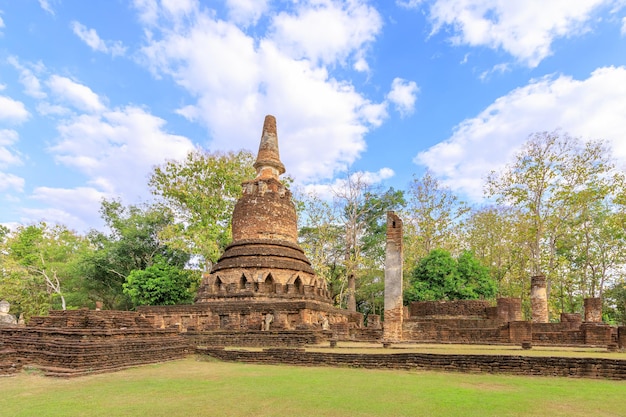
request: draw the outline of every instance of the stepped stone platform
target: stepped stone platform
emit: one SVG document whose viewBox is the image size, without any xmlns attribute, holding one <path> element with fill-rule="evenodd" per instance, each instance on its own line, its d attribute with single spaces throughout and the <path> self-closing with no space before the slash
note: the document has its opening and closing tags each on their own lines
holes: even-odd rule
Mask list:
<svg viewBox="0 0 626 417">
<path fill-rule="evenodd" d="M 18 373 L 22 370 L 22 360 L 14 349 L 5 348 L 0 344 L 0 377 L 5 376 L 10 376 L 14 375 Z"/>
<path fill-rule="evenodd" d="M 182 358 L 189 353 L 189 345 L 176 329 L 156 329 L 143 317 L 135 312 L 76 310 L 72 311 L 51 311 L 49 317 L 32 317 L 29 327 L 0 327 L 0 344 L 16 352 L 17 357 L 23 358 L 24 365 L 34 366 L 51 376 L 74 376 L 92 373 L 112 371 L 139 365 L 160 362 Z"/>
</svg>

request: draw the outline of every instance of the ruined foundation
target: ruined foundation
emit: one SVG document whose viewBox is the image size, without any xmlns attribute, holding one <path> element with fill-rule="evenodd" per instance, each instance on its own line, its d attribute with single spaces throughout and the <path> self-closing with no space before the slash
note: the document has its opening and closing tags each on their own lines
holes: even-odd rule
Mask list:
<svg viewBox="0 0 626 417">
<path fill-rule="evenodd" d="M 26 364 L 38 367 L 47 375 L 56 376 L 75 376 L 91 373 L 106 372 L 144 364 L 160 362 L 182 358 L 190 352 L 187 341 L 181 337 L 177 329 L 156 329 L 144 318 L 136 312 L 111 311 L 71 310 L 73 311 L 51 311 L 48 317 L 32 317 L 28 327 L 5 327 L 0 330 L 0 344 L 14 351 L 14 357 L 18 357 Z"/>
</svg>

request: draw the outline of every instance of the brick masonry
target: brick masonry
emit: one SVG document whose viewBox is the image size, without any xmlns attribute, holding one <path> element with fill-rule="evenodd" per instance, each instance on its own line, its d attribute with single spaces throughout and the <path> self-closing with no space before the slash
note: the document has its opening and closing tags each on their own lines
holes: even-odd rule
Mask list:
<svg viewBox="0 0 626 417">
<path fill-rule="evenodd" d="M 303 349 L 282 349 L 276 348 L 259 351 L 231 350 L 209 348 L 205 349 L 196 349 L 196 353 L 227 361 L 268 364 L 284 364 L 304 366 L 328 366 L 381 369 L 395 369 L 492 373 L 500 373 L 520 375 L 600 378 L 619 380 L 626 380 L 626 360 L 603 359 L 597 358 L 543 357 L 496 355 L 458 355 L 406 353 L 373 354 L 308 352 Z"/>
<path fill-rule="evenodd" d="M 531 301 L 532 319 L 532 323 L 548 323 L 549 321 L 546 285 L 546 280 L 545 276 L 533 276 L 531 279 L 531 293 L 530 297 Z"/>
<path fill-rule="evenodd" d="M 388 341 L 401 341 L 403 337 L 402 333 L 403 327 L 403 277 L 402 273 L 403 269 L 403 248 L 402 244 L 403 234 L 403 226 L 402 221 L 394 212 L 387 212 L 386 248 L 385 269 L 384 284 L 384 317 L 383 340 Z"/>
<path fill-rule="evenodd" d="M 24 364 L 33 365 L 41 369 L 46 375 L 59 376 L 75 376 L 89 373 L 106 372 L 144 364 L 161 362 L 181 358 L 188 354 L 190 349 L 188 343 L 179 333 L 177 329 L 156 329 L 136 312 L 74 310 L 72 311 L 51 311 L 49 317 L 33 317 L 28 327 L 8 327 L 0 329 L 0 345 L 15 351 L 17 357 L 22 358 Z"/>
</svg>

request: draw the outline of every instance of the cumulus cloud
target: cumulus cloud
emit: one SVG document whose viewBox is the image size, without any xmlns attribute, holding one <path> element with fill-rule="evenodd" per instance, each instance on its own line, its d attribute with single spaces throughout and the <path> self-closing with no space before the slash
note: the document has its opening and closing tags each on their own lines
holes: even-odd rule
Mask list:
<svg viewBox="0 0 626 417">
<path fill-rule="evenodd" d="M 622 18 L 621 34 L 624 36 L 626 36 L 626 17 Z"/>
<path fill-rule="evenodd" d="M 55 95 L 55 97 L 74 106 L 79 110 L 90 112 L 97 112 L 102 111 L 106 108 L 101 101 L 99 96 L 88 87 L 72 80 L 68 78 L 57 75 L 52 75 L 47 82 L 48 86 Z"/>
<path fill-rule="evenodd" d="M 229 16 L 232 21 L 243 26 L 254 25 L 268 9 L 269 5 L 269 0 L 226 0 L 226 4 L 229 10 Z"/>
<path fill-rule="evenodd" d="M 307 58 L 314 62 L 320 62 L 327 64 L 344 61 L 350 54 L 360 51 L 369 42 L 373 41 L 382 28 L 382 19 L 376 10 L 364 2 L 357 1 L 339 2 L 328 0 L 322 0 L 315 2 L 304 2 L 299 4 L 294 13 L 282 12 L 274 17 L 270 34 L 272 41 L 284 52 L 295 59 Z"/>
<path fill-rule="evenodd" d="M 474 46 L 482 46 L 494 49 L 502 49 L 520 62 L 530 67 L 535 67 L 545 58 L 551 54 L 551 45 L 556 39 L 580 35 L 590 30 L 590 22 L 599 8 L 611 5 L 615 0 L 553 0 L 549 1 L 539 0 L 511 1 L 489 0 L 435 0 L 430 7 L 429 17 L 433 24 L 433 34 L 444 29 L 452 29 L 451 41 L 455 44 Z M 409 5 L 416 6 L 418 2 L 410 1 Z"/>
<path fill-rule="evenodd" d="M 95 186 L 106 184 L 105 188 L 108 192 L 134 199 L 145 194 L 145 186 L 148 174 L 154 165 L 162 163 L 168 158 L 181 159 L 193 148 L 193 144 L 186 138 L 166 133 L 163 129 L 165 121 L 139 108 L 130 106 L 122 109 L 108 110 L 98 115 L 84 114 L 68 119 L 58 126 L 59 138 L 49 150 L 57 162 L 76 169 L 88 177 Z"/>
<path fill-rule="evenodd" d="M 14 123 L 20 123 L 26 120 L 31 115 L 26 109 L 23 103 L 6 96 L 0 96 L 0 121 L 5 120 L 3 121 Z"/>
<path fill-rule="evenodd" d="M 100 38 L 95 29 L 89 29 L 77 21 L 73 21 L 70 25 L 74 33 L 93 50 L 116 56 L 120 56 L 125 54 L 126 49 L 120 41 L 105 41 Z"/>
<path fill-rule="evenodd" d="M 445 185 L 480 202 L 484 177 L 491 170 L 498 170 L 511 161 L 515 153 L 532 132 L 550 131 L 560 128 L 573 136 L 580 136 L 583 140 L 605 139 L 612 145 L 613 155 L 621 165 L 626 166 L 626 125 L 623 118 L 626 113 L 626 67 L 606 67 L 595 70 L 587 79 L 577 80 L 565 75 L 543 77 L 500 97 L 475 117 L 464 121 L 458 125 L 450 138 L 418 154 L 414 160 L 417 164 L 424 165 L 444 181 Z"/>
<path fill-rule="evenodd" d="M 393 103 L 396 109 L 401 115 L 403 117 L 411 114 L 414 110 L 417 95 L 419 91 L 417 84 L 413 81 L 409 81 L 399 78 L 395 78 L 392 83 L 391 89 L 386 98 L 392 103 Z"/>
<path fill-rule="evenodd" d="M 158 76 L 168 75 L 194 96 L 197 102 L 178 109 L 178 113 L 191 120 L 198 119 L 210 129 L 212 149 L 257 148 L 264 114 L 273 114 L 277 117 L 282 159 L 291 175 L 301 182 L 332 177 L 335 172 L 347 169 L 366 148 L 364 136 L 369 130 L 379 125 L 387 115 L 384 103 L 376 103 L 363 96 L 348 82 L 330 76 L 331 66 L 342 64 L 346 58 L 361 58 L 368 44 L 380 32 L 381 20 L 376 11 L 361 1 L 339 2 L 327 0 L 297 2 L 291 11 L 278 13 L 269 23 L 269 33 L 255 40 L 234 23 L 216 19 L 212 13 L 190 8 L 186 28 L 179 27 L 180 21 L 173 18 L 167 21 L 164 7 L 154 9 L 155 3 L 142 0 L 140 13 L 149 13 L 153 26 L 142 51 L 145 64 Z M 312 153 L 317 156 L 316 161 L 311 160 Z"/>
</svg>

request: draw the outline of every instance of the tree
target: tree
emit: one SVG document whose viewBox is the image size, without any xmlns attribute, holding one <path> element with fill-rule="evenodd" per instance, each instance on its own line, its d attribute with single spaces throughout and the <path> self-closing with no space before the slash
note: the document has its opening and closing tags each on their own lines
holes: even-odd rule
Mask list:
<svg viewBox="0 0 626 417">
<path fill-rule="evenodd" d="M 192 302 L 195 290 L 198 283 L 197 277 L 192 272 L 173 265 L 168 264 L 163 258 L 158 257 L 153 264 L 143 270 L 133 270 L 126 279 L 126 281 L 123 285 L 123 292 L 129 296 L 135 306 L 144 305 L 165 305 L 188 304 Z"/>
<path fill-rule="evenodd" d="M 95 250 L 83 259 L 82 266 L 91 297 L 102 301 L 107 308 L 127 309 L 132 307 L 131 299 L 123 291 L 123 285 L 132 271 L 146 269 L 153 265 L 158 259 L 170 265 L 183 268 L 191 258 L 188 252 L 171 247 L 160 238 L 160 232 L 174 223 L 174 216 L 170 209 L 161 205 L 143 206 L 123 206 L 120 201 L 115 200 L 109 201 L 103 200 L 100 213 L 109 229 L 109 233 L 92 230 L 88 237 Z"/>
<path fill-rule="evenodd" d="M 591 229 L 610 231 L 609 223 L 600 228 L 592 219 L 610 218 L 602 215 L 603 207 L 611 207 L 615 197 L 623 188 L 623 175 L 615 171 L 608 148 L 603 141 L 588 141 L 583 145 L 580 140 L 558 131 L 532 134 L 512 163 L 499 173 L 492 172 L 488 178 L 486 188 L 487 196 L 496 197 L 500 204 L 517 208 L 521 214 L 520 223 L 526 225 L 524 240 L 530 254 L 530 275 L 544 274 L 548 279 L 548 291 L 553 309 L 564 308 L 563 297 L 557 302 L 551 290 L 553 285 L 557 286 L 561 294 L 575 282 L 573 275 L 582 273 L 582 277 L 577 280 L 601 291 L 604 280 L 596 275 L 602 268 L 600 258 L 593 259 L 593 253 L 598 254 L 602 251 L 591 251 L 590 243 L 599 239 L 591 239 Z M 571 263 L 576 259 L 577 268 Z"/>
<path fill-rule="evenodd" d="M 313 193 L 300 197 L 302 211 L 299 220 L 302 225 L 299 230 L 299 242 L 317 275 L 325 279 L 331 294 L 331 298 L 339 305 L 343 292 L 342 279 L 345 275 L 345 270 L 343 266 L 344 251 L 343 244 L 344 232 L 338 221 L 332 204 L 323 200 Z"/>
<path fill-rule="evenodd" d="M 82 277 L 78 265 L 82 256 L 90 250 L 87 240 L 61 225 L 50 226 L 42 222 L 37 224 L 19 227 L 12 233 L 3 230 L 2 248 L 0 249 L 1 271 L 0 292 L 8 294 L 7 298 L 27 317 L 44 314 L 51 308 L 76 308 L 85 305 L 85 294 Z"/>
<path fill-rule="evenodd" d="M 254 157 L 249 151 L 222 153 L 209 153 L 205 151 L 197 150 L 189 153 L 184 161 L 171 161 L 155 168 L 149 180 L 149 185 L 153 194 L 161 198 L 174 212 L 176 220 L 160 231 L 160 235 L 170 246 L 200 257 L 205 264 L 205 269 L 210 270 L 212 263 L 216 262 L 226 246 L 231 240 L 231 218 L 235 203 L 242 193 L 241 184 L 255 175 L 253 167 Z"/>
<path fill-rule="evenodd" d="M 488 268 L 482 265 L 469 251 L 465 251 L 455 260 L 448 251 L 441 249 L 434 249 L 429 255 L 421 259 L 410 275 L 409 284 L 404 296 L 405 302 L 433 300 L 481 299 L 489 299 L 494 297 L 496 293 L 496 283 L 489 275 Z"/>
<path fill-rule="evenodd" d="M 420 259 L 426 256 L 433 250 L 437 248 L 442 248 L 455 251 L 459 248 L 459 241 L 456 231 L 460 225 L 462 219 L 469 210 L 466 204 L 462 201 L 449 189 L 441 184 L 430 172 L 426 172 L 422 177 L 415 177 L 409 187 L 407 210 L 405 216 L 405 233 L 407 246 L 405 252 L 405 270 L 412 270 Z"/>
</svg>

